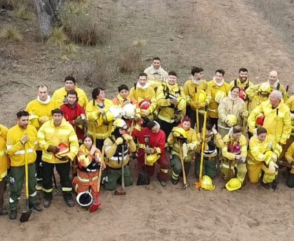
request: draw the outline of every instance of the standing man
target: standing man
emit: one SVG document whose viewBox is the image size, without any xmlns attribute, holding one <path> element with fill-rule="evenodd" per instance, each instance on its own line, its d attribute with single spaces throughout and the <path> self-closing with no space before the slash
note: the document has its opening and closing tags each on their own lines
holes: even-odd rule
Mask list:
<svg viewBox="0 0 294 241">
<path fill-rule="evenodd" d="M 130 90 L 130 98 L 136 100 L 139 104 L 138 103 L 140 110 L 141 108 L 141 113 L 140 113 L 142 117 L 148 117 L 149 119 L 153 119 L 153 113 L 156 107 L 156 98 L 154 89 L 150 85 L 147 81 L 147 75 L 144 73 L 139 74 L 139 75 L 137 84 Z M 148 102 L 150 103 L 146 109 L 142 107 L 144 102 Z"/>
<path fill-rule="evenodd" d="M 52 98 L 52 100 L 56 102 L 56 107 L 60 107 L 62 104 L 67 103 L 67 98 L 66 100 L 67 92 L 70 90 L 75 90 L 77 93 L 79 98 L 78 102 L 85 110 L 88 103 L 88 99 L 87 96 L 84 91 L 76 86 L 76 82 L 75 78 L 71 76 L 67 76 L 64 81 L 65 83 L 64 87 L 62 87 L 56 90 L 53 95 Z"/>
<path fill-rule="evenodd" d="M 9 219 L 16 219 L 17 215 L 17 205 L 21 195 L 21 191 L 23 187 L 23 183 L 25 176 L 25 159 L 28 163 L 28 178 L 29 200 L 29 207 L 34 210 L 39 212 L 43 210 L 36 204 L 36 197 L 37 193 L 35 189 L 36 183 L 36 169 L 35 165 L 36 155 L 36 150 L 38 145 L 37 138 L 37 132 L 35 128 L 29 124 L 29 113 L 26 111 L 19 111 L 17 114 L 17 124 L 8 130 L 7 137 L 7 153 L 10 159 L 11 166 L 9 175 L 10 181 L 10 197 L 9 201 L 10 205 L 10 210 Z M 52 180 L 52 175 L 50 176 L 51 180 Z"/>
<path fill-rule="evenodd" d="M 103 88 L 97 86 L 92 92 L 92 101 L 88 103 L 86 110 L 87 117 L 90 123 L 88 129 L 88 133 L 92 135 L 96 144 L 96 147 L 100 150 L 102 150 L 103 144 L 105 139 L 109 137 L 111 134 L 114 117 L 110 115 L 109 108 L 114 105 L 111 100 L 105 98 L 105 93 Z"/>
<path fill-rule="evenodd" d="M 279 90 L 274 90 L 270 95 L 268 101 L 263 102 L 253 110 L 249 116 L 248 120 L 249 132 L 253 133 L 256 125 L 256 120 L 259 115 L 264 115 L 263 127 L 267 130 L 267 133 L 272 140 L 282 145 L 285 145 L 287 140 L 290 136 L 292 128 L 291 125 L 290 111 L 288 106 L 282 102 L 282 94 Z"/>
<path fill-rule="evenodd" d="M 52 120 L 47 122 L 39 129 L 38 134 L 38 138 L 39 144 L 43 151 L 42 157 L 43 165 L 43 187 L 44 197 L 43 204 L 46 209 L 51 205 L 53 187 L 52 184 L 52 180 L 54 165 L 60 177 L 60 182 L 62 187 L 63 197 L 66 203 L 69 207 L 73 207 L 74 203 L 71 192 L 72 188 L 71 182 L 69 176 L 70 166 L 70 162 L 74 159 L 78 152 L 78 141 L 77 137 L 73 128 L 63 117 L 63 112 L 59 109 L 54 109 L 52 112 Z M 61 150 L 62 145 L 67 147 L 67 150 Z"/>
<path fill-rule="evenodd" d="M 84 132 L 84 127 L 87 127 L 87 123 L 85 111 L 83 107 L 78 103 L 78 98 L 77 93 L 75 90 L 71 90 L 67 92 L 67 102 L 69 103 L 64 104 L 59 108 L 63 111 L 63 116 L 65 119 L 67 121 L 73 126 L 79 141 L 79 143 L 82 143 L 82 140 L 85 133 Z"/>
<path fill-rule="evenodd" d="M 272 90 L 277 90 L 281 91 L 284 100 L 285 102 L 288 98 L 288 94 L 287 94 L 285 89 L 283 85 L 280 82 L 278 78 L 278 74 L 277 71 L 271 71 L 269 74 L 268 81 L 264 82 L 269 84 Z"/>
<path fill-rule="evenodd" d="M 186 81 L 184 85 L 184 92 L 186 97 L 187 105 L 186 111 L 191 120 L 191 127 L 194 128 L 196 121 L 196 110 L 198 109 L 199 113 L 198 118 L 199 116 L 199 123 L 196 124 L 199 125 L 199 130 L 201 130 L 203 125 L 204 118 L 203 113 L 204 115 L 204 108 L 210 101 L 211 100 L 207 97 L 209 96 L 211 97 L 210 93 L 208 88 L 207 81 L 203 79 L 203 69 L 198 67 L 194 67 L 191 71 L 191 75 L 192 75 L 191 79 Z"/>
<path fill-rule="evenodd" d="M 168 75 L 168 74 L 161 66 L 161 60 L 159 57 L 155 57 L 152 62 L 152 65 L 144 70 L 144 72 L 147 76 L 147 79 L 148 81 L 155 90 L 156 92 L 156 88 L 163 82 L 167 79 Z"/>
<path fill-rule="evenodd" d="M 183 89 L 177 82 L 177 75 L 174 71 L 170 71 L 168 76 L 167 83 L 163 83 L 162 85 L 158 87 L 156 94 L 157 104 L 157 109 L 158 113 L 157 116 L 158 120 L 157 121 L 160 125 L 162 130 L 164 131 L 166 136 L 166 141 L 173 127 L 177 126 L 181 120 L 185 116 L 186 108 L 186 102 L 185 95 Z"/>
<path fill-rule="evenodd" d="M 51 112 L 55 107 L 55 102 L 51 100 L 50 96 L 48 94 L 48 87 L 45 85 L 42 85 L 38 86 L 38 94 L 37 99 L 33 100 L 29 102 L 26 108 L 26 111 L 29 112 L 29 117 L 30 125 L 32 125 L 36 128 L 37 132 L 41 126 L 47 121 L 52 118 L 51 117 Z M 36 188 L 38 190 L 42 190 L 42 151 L 39 146 L 36 152 L 37 156 L 36 161 L 37 183 Z"/>
<path fill-rule="evenodd" d="M 3 209 L 4 199 L 4 195 L 6 188 L 6 181 L 5 179 L 7 175 L 7 169 L 8 169 L 10 164 L 9 161 L 6 151 L 6 147 L 7 135 L 8 130 L 5 126 L 1 125 L 0 126 L 0 216 L 5 215 L 9 214 L 8 213 L 6 209 Z"/>
<path fill-rule="evenodd" d="M 218 108 L 219 104 L 224 97 L 228 96 L 229 90 L 230 92 L 230 87 L 228 83 L 226 83 L 224 79 L 225 71 L 222 69 L 220 69 L 215 71 L 215 75 L 212 80 L 208 82 L 208 87 L 210 94 L 209 98 L 210 100 L 208 107 L 208 116 L 210 121 L 212 125 L 215 125 L 217 130 L 218 116 Z"/>
<path fill-rule="evenodd" d="M 245 68 L 240 68 L 239 71 L 239 77 L 236 79 L 232 81 L 231 80 L 230 86 L 232 89 L 235 85 L 236 86 L 240 88 L 239 97 L 245 102 L 247 107 L 248 107 L 248 99 L 246 95 L 246 91 L 249 87 L 253 85 L 253 83 L 248 80 L 248 70 Z"/>
</svg>

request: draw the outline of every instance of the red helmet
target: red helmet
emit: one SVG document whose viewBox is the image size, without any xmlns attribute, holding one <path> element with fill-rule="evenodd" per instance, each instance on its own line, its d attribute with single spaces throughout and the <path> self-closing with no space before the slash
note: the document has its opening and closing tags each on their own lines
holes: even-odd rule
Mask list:
<svg viewBox="0 0 294 241">
<path fill-rule="evenodd" d="M 149 100 L 144 100 L 139 103 L 139 108 L 142 110 L 147 110 L 151 104 L 151 101 Z"/>
<path fill-rule="evenodd" d="M 245 89 L 240 89 L 239 93 L 239 97 L 244 101 L 246 100 L 246 96 Z"/>
<path fill-rule="evenodd" d="M 261 127 L 262 126 L 263 126 L 264 121 L 265 117 L 264 114 L 259 114 L 256 118 L 256 124 Z"/>
</svg>

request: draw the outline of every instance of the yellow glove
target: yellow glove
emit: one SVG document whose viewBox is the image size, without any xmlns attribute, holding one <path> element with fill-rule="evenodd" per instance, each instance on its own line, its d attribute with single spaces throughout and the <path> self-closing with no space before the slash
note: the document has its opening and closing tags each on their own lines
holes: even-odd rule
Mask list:
<svg viewBox="0 0 294 241">
<path fill-rule="evenodd" d="M 43 116 L 39 118 L 39 122 L 43 124 L 44 123 L 49 120 L 49 117 L 45 116 Z"/>
<path fill-rule="evenodd" d="M 147 110 L 141 110 L 141 115 L 145 117 L 147 117 L 149 115 L 149 111 Z"/>
<path fill-rule="evenodd" d="M 276 168 L 278 168 L 278 167 L 272 160 L 269 164 L 269 167 L 268 168 L 270 173 L 272 173 L 272 174 L 276 172 Z"/>
<path fill-rule="evenodd" d="M 21 139 L 22 140 L 20 140 L 23 145 L 27 143 L 29 140 L 29 136 L 26 134 L 24 134 Z"/>
<path fill-rule="evenodd" d="M 133 139 L 132 136 L 131 136 L 128 134 L 124 134 L 122 135 L 125 140 L 128 141 L 132 140 Z"/>
<path fill-rule="evenodd" d="M 115 142 L 118 146 L 119 145 L 123 143 L 123 138 L 122 137 L 118 137 Z"/>
<path fill-rule="evenodd" d="M 248 117 L 249 113 L 248 111 L 244 111 L 242 114 L 242 117 Z"/>
<path fill-rule="evenodd" d="M 199 102 L 191 101 L 191 106 L 196 109 L 204 108 L 205 107 L 205 103 L 203 102 Z"/>
<path fill-rule="evenodd" d="M 276 163 L 278 158 L 277 154 L 273 153 L 272 158 L 272 160 Z"/>
<path fill-rule="evenodd" d="M 187 149 L 187 145 L 185 142 L 182 146 L 182 151 L 183 149 L 182 154 L 183 152 L 183 157 L 186 158 L 187 157 L 188 147 Z"/>
<path fill-rule="evenodd" d="M 175 99 L 170 99 L 170 103 L 176 107 L 178 105 L 178 101 Z"/>
<path fill-rule="evenodd" d="M 196 144 L 192 143 L 191 143 L 187 144 L 188 151 L 189 150 L 194 150 L 196 146 Z"/>
</svg>

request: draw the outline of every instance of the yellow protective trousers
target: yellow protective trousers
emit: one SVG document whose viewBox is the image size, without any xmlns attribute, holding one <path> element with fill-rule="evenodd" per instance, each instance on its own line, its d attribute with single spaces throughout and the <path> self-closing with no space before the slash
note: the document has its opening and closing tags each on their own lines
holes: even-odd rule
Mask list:
<svg viewBox="0 0 294 241">
<path fill-rule="evenodd" d="M 271 183 L 275 180 L 277 173 L 278 175 L 277 171 L 274 173 L 270 173 L 268 168 L 263 164 L 265 163 L 262 163 L 258 164 L 247 164 L 247 166 L 249 181 L 252 183 L 257 183 L 259 180 L 262 174 L 262 170 L 264 172 L 263 181 L 265 183 Z"/>
</svg>

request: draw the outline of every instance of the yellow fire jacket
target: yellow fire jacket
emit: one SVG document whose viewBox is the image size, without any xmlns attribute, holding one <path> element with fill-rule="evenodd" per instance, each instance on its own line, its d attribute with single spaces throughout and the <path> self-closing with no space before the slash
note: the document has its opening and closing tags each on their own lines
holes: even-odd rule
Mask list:
<svg viewBox="0 0 294 241">
<path fill-rule="evenodd" d="M 61 161 L 60 159 L 56 158 L 54 154 L 50 152 L 47 152 L 49 145 L 57 146 L 62 143 L 66 144 L 69 148 L 69 153 L 65 155 L 67 155 L 72 161 L 77 154 L 79 146 L 77 137 L 73 127 L 63 118 L 61 125 L 57 127 L 54 124 L 53 119 L 43 124 L 39 130 L 37 135 L 39 144 L 43 151 L 42 154 L 42 159 L 44 162 L 57 164 L 60 163 L 65 163 L 69 161 Z"/>
<path fill-rule="evenodd" d="M 293 165 L 294 163 L 294 141 L 287 150 L 285 154 L 285 157 L 288 162 L 289 163 Z M 294 169 L 292 166 L 290 173 L 291 171 L 291 174 L 294 174 Z"/>
<path fill-rule="evenodd" d="M 249 105 L 248 110 L 250 114 L 258 105 L 260 105 L 263 101 L 267 101 L 269 97 L 261 95 L 258 90 L 260 85 L 252 85 L 246 90 L 246 94 L 249 100 Z"/>
<path fill-rule="evenodd" d="M 222 156 L 229 160 L 235 160 L 236 154 L 233 153 L 229 151 L 229 145 L 235 146 L 239 144 L 240 148 L 240 154 L 241 156 L 246 158 L 247 156 L 247 141 L 246 137 L 242 134 L 238 141 L 234 139 L 233 139 L 230 132 L 228 133 L 230 134 L 225 135 L 223 139 L 224 145 L 222 148 Z"/>
<path fill-rule="evenodd" d="M 271 140 L 270 136 L 267 135 L 266 139 L 262 142 L 258 140 L 257 136 L 254 135 L 250 140 L 249 143 L 248 160 L 248 164 L 257 164 L 259 163 L 266 162 L 266 158 L 265 153 L 268 151 L 273 151 L 279 157 L 282 152 L 282 147 L 277 143 L 276 143 L 272 140 Z"/>
<path fill-rule="evenodd" d="M 209 100 L 210 98 L 210 101 L 208 107 L 208 116 L 212 118 L 218 118 L 218 107 L 219 103 L 216 102 L 215 98 L 218 91 L 223 91 L 227 97 L 230 90 L 230 87 L 228 83 L 224 82 L 221 86 L 216 85 L 214 81 L 215 80 L 212 80 L 208 82 L 208 87 L 210 95 Z"/>
<path fill-rule="evenodd" d="M 190 79 L 191 80 L 187 80 L 184 85 L 184 92 L 186 97 L 187 105 L 191 106 L 191 107 L 194 111 L 198 106 L 197 107 L 198 97 L 199 93 L 202 91 L 206 92 L 207 96 L 206 97 L 205 103 L 208 105 L 210 103 L 211 97 L 210 90 L 208 89 L 208 85 L 206 80 L 201 80 L 200 84 L 197 84 Z M 199 108 L 201 114 L 204 110 L 204 107 L 200 107 L 202 108 Z M 196 91 L 197 89 L 197 93 Z"/>
<path fill-rule="evenodd" d="M 145 73 L 147 74 L 147 79 L 149 84 L 150 82 L 151 87 L 155 89 L 159 86 L 160 86 L 162 82 L 163 82 L 167 79 L 168 75 L 168 73 L 162 68 L 161 67 L 157 70 L 154 69 L 152 65 L 151 66 L 145 69 L 144 72 Z"/>
<path fill-rule="evenodd" d="M 277 108 L 273 109 L 271 104 L 269 100 L 264 102 L 253 110 L 249 116 L 248 121 L 249 130 L 252 134 L 255 127 L 256 121 L 256 117 L 261 114 L 264 114 L 265 118 L 264 120 L 263 127 L 267 129 L 268 135 L 276 142 L 280 142 L 285 145 L 288 138 L 289 138 L 292 130 L 291 124 L 290 111 L 288 106 L 281 101 Z"/>
<path fill-rule="evenodd" d="M 87 117 L 89 121 L 88 133 L 92 135 L 93 137 L 99 140 L 103 140 L 110 136 L 112 130 L 113 122 L 113 121 L 108 122 L 110 123 L 104 124 L 107 122 L 103 122 L 103 114 L 99 113 L 99 111 L 103 110 L 106 114 L 109 109 L 109 107 L 113 106 L 113 102 L 109 99 L 105 99 L 104 102 L 104 108 L 100 108 L 98 105 L 97 101 L 92 101 L 87 104 L 86 111 Z"/>
<path fill-rule="evenodd" d="M 291 135 L 294 135 L 294 96 L 291 96 L 286 102 L 285 104 L 289 107 L 291 113 L 290 117 L 291 116 L 292 133 Z"/>
<path fill-rule="evenodd" d="M 7 155 L 9 156 L 12 168 L 13 167 L 25 166 L 25 152 L 27 155 L 28 164 L 34 163 L 36 158 L 36 150 L 38 146 L 37 136 L 37 132 L 34 126 L 28 125 L 26 129 L 20 128 L 19 125 L 15 125 L 15 126 L 9 129 L 7 135 Z M 24 145 L 20 142 L 21 138 L 26 134 L 27 134 L 29 138 L 29 141 Z"/>
<path fill-rule="evenodd" d="M 216 135 L 212 134 L 205 138 L 204 142 L 204 157 L 213 157 L 217 156 L 217 148 L 221 148 L 225 145 L 224 144 L 222 137 L 218 132 Z M 201 141 L 202 139 L 202 133 L 198 133 L 197 135 L 197 139 L 200 140 L 200 144 L 197 146 L 196 151 L 196 152 L 200 154 L 202 150 L 201 151 L 202 145 Z M 215 150 L 210 150 L 209 146 L 209 142 L 211 142 L 212 141 L 215 145 Z"/>
<path fill-rule="evenodd" d="M 2 181 L 2 179 L 6 177 L 7 173 L 7 169 L 9 168 L 9 161 L 6 151 L 7 153 L 6 148 L 7 134 L 8 130 L 5 126 L 1 125 L 0 126 L 0 181 Z"/>
<path fill-rule="evenodd" d="M 166 83 L 159 86 L 156 93 L 157 105 L 157 110 L 156 110 L 158 118 L 169 123 L 173 123 L 175 120 L 175 115 L 177 111 L 180 114 L 182 118 L 185 116 L 186 110 L 186 100 L 184 92 L 182 87 L 181 87 L 177 84 L 173 85 L 170 85 Z M 173 97 L 174 98 L 178 101 L 178 105 L 176 107 L 172 106 L 170 101 Z"/>
<path fill-rule="evenodd" d="M 251 85 L 252 87 L 253 83 L 247 79 L 244 83 L 241 82 L 239 78 L 237 78 L 237 79 L 230 82 L 230 86 L 231 88 L 235 86 L 237 86 L 241 89 L 248 89 Z"/>
<path fill-rule="evenodd" d="M 62 88 L 57 89 L 54 93 L 52 97 L 52 101 L 56 102 L 56 108 L 60 108 L 60 106 L 64 104 L 63 101 L 66 96 L 67 96 L 67 92 L 64 87 L 60 87 Z M 85 110 L 88 103 L 88 99 L 87 96 L 83 90 L 77 87 L 75 87 L 75 91 L 77 92 L 78 96 L 78 102 Z"/>
<path fill-rule="evenodd" d="M 51 111 L 56 108 L 56 104 L 54 101 L 50 100 L 51 101 L 47 103 L 43 103 L 41 102 L 37 99 L 33 100 L 34 101 L 29 102 L 26 108 L 26 111 L 29 112 L 30 116 L 29 115 L 30 125 L 31 125 L 35 127 L 38 130 L 43 123 L 45 122 L 44 119 L 45 117 L 45 121 L 48 118 L 48 120 L 51 119 Z"/>
</svg>

